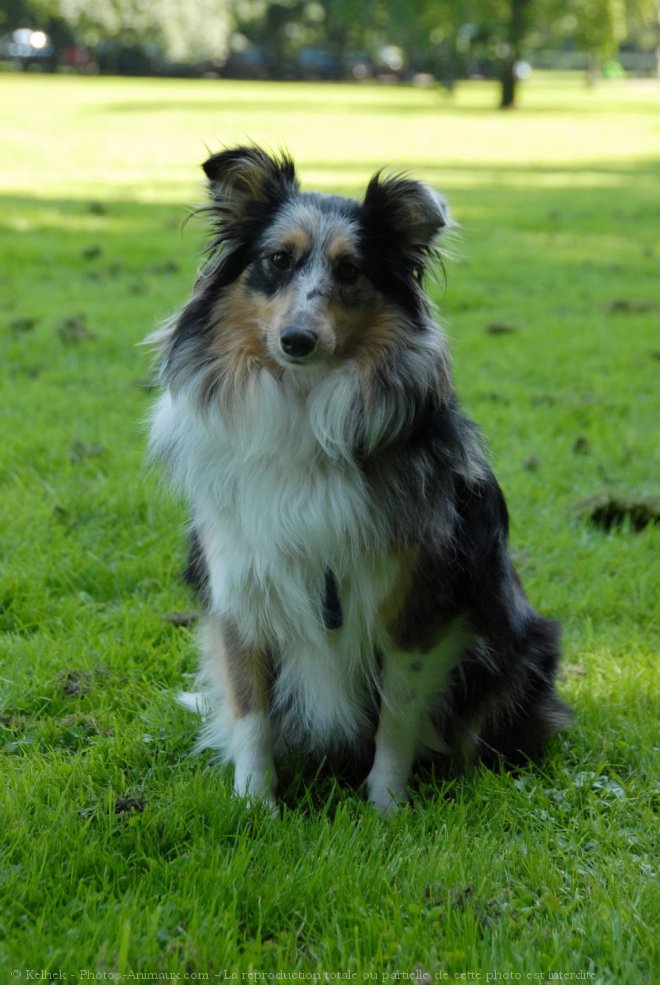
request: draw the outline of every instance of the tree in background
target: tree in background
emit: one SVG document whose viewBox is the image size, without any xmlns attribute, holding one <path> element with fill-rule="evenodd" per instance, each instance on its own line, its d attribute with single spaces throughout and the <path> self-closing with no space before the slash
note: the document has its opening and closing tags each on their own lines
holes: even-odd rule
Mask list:
<svg viewBox="0 0 660 985">
<path fill-rule="evenodd" d="M 232 25 L 227 0 L 195 0 L 194 4 L 180 0 L 9 0 L 12 4 L 22 3 L 21 17 L 39 18 L 43 26 L 64 23 L 79 42 L 94 51 L 110 46 L 150 50 L 167 62 L 196 63 L 222 60 L 227 52 Z"/>
<path fill-rule="evenodd" d="M 655 22 L 656 29 L 660 19 L 660 3 L 656 0 L 572 0 L 569 9 L 574 19 L 573 35 L 577 46 L 587 52 L 589 59 L 587 77 L 588 84 L 594 85 L 599 75 L 602 64 L 608 59 L 615 57 L 621 43 L 624 39 L 637 31 L 643 31 Z"/>
<path fill-rule="evenodd" d="M 589 56 L 588 77 L 589 84 L 595 84 L 603 60 L 612 57 L 617 52 L 619 44 L 626 34 L 626 6 L 624 0 L 573 0 L 571 7 L 575 17 L 575 38 L 577 46 L 585 50 Z"/>
<path fill-rule="evenodd" d="M 502 16 L 506 25 L 506 34 L 505 51 L 502 59 L 500 108 L 507 109 L 515 106 L 516 90 L 516 85 L 518 78 L 518 67 L 522 60 L 523 47 L 529 28 L 532 12 L 532 0 L 509 0 L 506 11 L 502 9 Z"/>
<path fill-rule="evenodd" d="M 29 24 L 31 13 L 31 4 L 25 0 L 5 0 L 0 7 L 0 33 L 14 29 L 20 26 L 25 26 Z"/>
<path fill-rule="evenodd" d="M 457 41 L 465 37 L 465 28 L 471 28 L 470 41 L 473 48 L 481 47 L 497 57 L 500 65 L 501 94 L 500 107 L 507 109 L 515 106 L 519 68 L 527 48 L 536 38 L 544 37 L 551 43 L 557 44 L 569 37 L 577 48 L 589 55 L 589 79 L 594 82 L 602 61 L 615 56 L 623 39 L 632 36 L 645 39 L 646 45 L 657 44 L 660 21 L 660 0 L 459 0 L 454 4 L 437 3 L 432 0 L 421 1 L 427 12 L 447 16 L 451 7 L 455 23 L 458 16 Z M 414 1 L 409 8 L 412 12 L 418 5 Z M 446 23 L 453 22 L 450 14 Z"/>
<path fill-rule="evenodd" d="M 265 69 L 272 78 L 284 78 L 292 73 L 296 53 L 306 45 L 323 43 L 323 24 L 325 17 L 322 3 L 309 0 L 233 0 L 230 4 L 230 15 L 235 28 L 241 37 L 262 54 Z"/>
<path fill-rule="evenodd" d="M 379 55 L 386 50 L 401 52 L 401 67 L 395 74 L 427 72 L 451 87 L 457 79 L 476 73 L 489 74 L 496 65 L 501 81 L 501 107 L 515 106 L 519 63 L 534 46 L 571 45 L 589 54 L 592 80 L 602 60 L 614 57 L 623 38 L 643 39 L 647 50 L 658 44 L 660 0 L 193 0 L 3 0 L 0 16 L 0 32 L 33 25 L 47 31 L 58 48 L 58 38 L 70 37 L 98 52 L 122 48 L 149 51 L 151 68 L 171 71 L 175 62 L 185 66 L 222 65 L 229 50 L 237 55 L 251 52 L 260 59 L 261 74 L 279 78 L 300 75 L 301 55 L 306 49 L 318 68 L 326 56 L 326 71 L 319 71 L 319 77 L 332 77 L 331 62 L 338 77 L 345 77 L 357 63 L 379 65 Z M 105 69 L 127 70 L 109 61 Z M 247 74 L 258 63 L 247 63 Z"/>
</svg>

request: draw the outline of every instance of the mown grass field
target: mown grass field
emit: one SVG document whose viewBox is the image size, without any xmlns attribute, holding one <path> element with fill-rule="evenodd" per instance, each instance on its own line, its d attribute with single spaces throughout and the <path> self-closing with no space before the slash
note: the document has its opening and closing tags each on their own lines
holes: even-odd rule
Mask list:
<svg viewBox="0 0 660 985">
<path fill-rule="evenodd" d="M 0 808 L 0 983 L 56 975 L 84 981 L 170 976 L 176 979 L 264 981 L 318 975 L 345 981 L 509 981 L 575 980 L 628 985 L 650 982 L 658 965 L 653 810 L 657 787 L 657 677 L 660 527 L 626 521 L 605 531 L 578 514 L 586 497 L 658 497 L 658 376 L 660 368 L 660 87 L 650 82 L 616 82 L 587 93 L 580 80 L 535 78 L 525 90 L 520 111 L 502 116 L 489 83 L 464 84 L 455 94 L 399 88 L 27 77 L 0 76 L 0 405 L 2 442 L 0 450 L 0 752 L 5 780 Z M 577 717 L 542 765 L 514 776 L 480 771 L 449 784 L 420 786 L 412 806 L 385 823 L 354 793 L 323 780 L 304 786 L 292 774 L 279 821 L 230 799 L 230 776 L 191 754 L 196 724 L 172 700 L 195 661 L 194 631 L 165 618 L 194 604 L 177 578 L 184 556 L 183 511 L 142 468 L 150 359 L 136 344 L 187 295 L 204 231 L 184 216 L 201 195 L 199 163 L 210 149 L 247 139 L 292 151 L 307 187 L 358 195 L 369 175 L 384 164 L 408 168 L 446 192 L 462 229 L 444 284 L 434 289 L 451 342 L 462 401 L 482 425 L 511 508 L 513 546 L 529 594 L 543 612 L 564 622 L 565 662 L 561 690 Z"/>
</svg>

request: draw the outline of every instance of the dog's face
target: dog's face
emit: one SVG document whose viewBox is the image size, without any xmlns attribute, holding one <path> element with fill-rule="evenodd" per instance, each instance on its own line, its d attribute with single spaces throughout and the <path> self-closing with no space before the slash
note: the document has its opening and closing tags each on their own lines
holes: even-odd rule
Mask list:
<svg viewBox="0 0 660 985">
<path fill-rule="evenodd" d="M 449 380 L 447 357 L 437 355 L 442 343 L 435 344 L 435 367 L 424 368 L 427 359 L 422 340 L 432 346 L 439 337 L 422 284 L 424 271 L 449 220 L 445 202 L 426 185 L 398 176 L 373 176 L 361 202 L 343 197 L 300 192 L 292 162 L 287 157 L 275 158 L 258 149 L 241 147 L 216 154 L 203 165 L 210 184 L 211 204 L 207 207 L 214 229 L 208 260 L 197 281 L 192 297 L 176 317 L 150 339 L 162 350 L 161 378 L 174 393 L 185 386 L 200 407 L 211 408 L 219 398 L 226 409 L 264 369 L 275 378 L 289 380 L 307 390 L 332 370 L 345 365 L 366 399 L 378 385 L 383 367 L 397 368 L 404 352 L 418 354 L 413 375 L 439 373 Z"/>
<path fill-rule="evenodd" d="M 363 203 L 336 196 L 300 193 L 291 161 L 272 158 L 256 148 L 240 148 L 212 156 L 204 166 L 210 185 L 217 236 L 214 244 L 216 259 L 205 276 L 205 291 L 209 296 L 211 322 L 217 327 L 210 342 L 217 359 L 228 365 L 253 361 L 280 371 L 316 367 L 323 370 L 348 359 L 373 365 L 382 351 L 400 343 L 404 325 L 412 332 L 428 305 L 420 283 L 427 259 L 448 219 L 446 204 L 428 186 L 399 177 L 371 179 Z"/>
<path fill-rule="evenodd" d="M 357 218 L 351 203 L 307 196 L 298 196 L 283 204 L 262 234 L 253 260 L 226 296 L 236 302 L 256 333 L 262 337 L 270 358 L 284 368 L 332 363 L 359 354 L 391 332 L 393 319 L 382 294 L 376 290 L 364 272 L 364 258 Z"/>
</svg>

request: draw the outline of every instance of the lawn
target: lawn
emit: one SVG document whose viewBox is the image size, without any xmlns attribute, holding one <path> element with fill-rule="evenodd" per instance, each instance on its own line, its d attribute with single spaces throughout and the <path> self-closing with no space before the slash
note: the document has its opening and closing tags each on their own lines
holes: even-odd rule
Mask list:
<svg viewBox="0 0 660 985">
<path fill-rule="evenodd" d="M 653 811 L 657 787 L 657 670 L 660 564 L 658 414 L 660 291 L 660 88 L 656 82 L 616 81 L 590 91 L 568 78 L 532 78 L 515 113 L 496 112 L 497 91 L 488 83 L 463 84 L 456 92 L 395 88 L 0 75 L 0 352 L 1 378 L 0 754 L 6 780 L 0 803 L 0 982 L 41 980 L 274 980 L 532 982 L 566 980 L 632 985 L 649 982 L 658 966 Z M 454 782 L 422 783 L 411 806 L 386 823 L 357 794 L 321 777 L 304 785 L 292 770 L 277 821 L 230 798 L 230 776 L 191 754 L 196 726 L 172 698 L 195 664 L 195 630 L 171 619 L 195 604 L 178 578 L 184 555 L 183 510 L 143 468 L 145 416 L 151 399 L 149 356 L 136 344 L 187 295 L 203 240 L 202 224 L 183 220 L 202 194 L 199 163 L 210 149 L 245 139 L 290 148 L 306 187 L 358 195 L 369 175 L 385 164 L 410 169 L 445 192 L 461 225 L 445 280 L 433 289 L 451 342 L 462 403 L 481 424 L 512 512 L 512 539 L 519 568 L 535 605 L 563 623 L 565 660 L 560 690 L 577 717 L 540 766 L 512 775 L 479 770 Z M 594 523 L 581 503 L 600 496 L 611 525 Z"/>
</svg>

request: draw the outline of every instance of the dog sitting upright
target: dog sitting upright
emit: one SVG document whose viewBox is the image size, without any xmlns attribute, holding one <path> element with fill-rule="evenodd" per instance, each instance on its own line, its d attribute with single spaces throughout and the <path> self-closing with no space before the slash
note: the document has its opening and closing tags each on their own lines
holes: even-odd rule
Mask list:
<svg viewBox="0 0 660 985">
<path fill-rule="evenodd" d="M 237 795 L 274 802 L 277 757 L 296 747 L 320 757 L 339 752 L 367 763 L 368 798 L 384 813 L 408 799 L 408 784 L 416 760 L 444 758 L 455 765 L 482 757 L 515 760 L 536 755 L 544 742 L 571 718 L 553 688 L 558 662 L 558 628 L 531 608 L 509 557 L 507 512 L 502 493 L 485 459 L 475 427 L 456 405 L 446 344 L 423 288 L 424 272 L 449 221 L 446 202 L 427 186 L 402 176 L 374 176 L 362 201 L 300 191 L 292 161 L 250 146 L 214 154 L 203 166 L 210 185 L 213 239 L 188 304 L 151 339 L 159 348 L 162 393 L 152 420 L 151 455 L 165 461 L 173 483 L 187 497 L 193 514 L 190 567 L 207 611 L 202 634 L 201 691 L 181 698 L 205 717 L 198 747 L 211 747 L 234 765 Z"/>
</svg>

